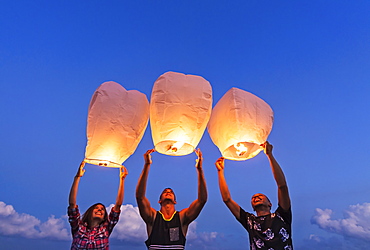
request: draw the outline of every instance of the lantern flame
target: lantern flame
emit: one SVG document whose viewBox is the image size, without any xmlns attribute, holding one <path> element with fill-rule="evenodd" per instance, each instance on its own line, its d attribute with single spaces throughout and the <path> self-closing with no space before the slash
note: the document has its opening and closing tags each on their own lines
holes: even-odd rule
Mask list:
<svg viewBox="0 0 370 250">
<path fill-rule="evenodd" d="M 179 148 L 180 150 L 181 148 L 185 143 L 180 141 L 175 142 L 173 145 L 171 145 L 167 151 L 171 150 L 173 152 L 177 152 Z"/>
<path fill-rule="evenodd" d="M 248 149 L 244 144 L 240 143 L 235 143 L 234 146 L 236 149 L 236 154 L 237 152 L 238 156 L 241 156 L 245 154 L 248 150 Z"/>
</svg>

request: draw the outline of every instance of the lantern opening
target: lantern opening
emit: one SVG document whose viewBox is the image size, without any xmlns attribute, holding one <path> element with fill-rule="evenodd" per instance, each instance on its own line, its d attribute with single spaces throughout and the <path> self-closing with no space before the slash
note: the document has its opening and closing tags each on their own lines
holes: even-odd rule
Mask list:
<svg viewBox="0 0 370 250">
<path fill-rule="evenodd" d="M 178 150 L 182 148 L 182 146 L 186 143 L 179 141 L 175 142 L 173 145 L 169 146 L 169 149 L 167 151 L 177 152 Z"/>
<path fill-rule="evenodd" d="M 154 146 L 157 152 L 168 155 L 176 156 L 180 156 L 189 154 L 193 152 L 194 151 L 194 147 L 188 143 L 181 141 L 169 140 L 164 141 L 160 142 Z"/>
<path fill-rule="evenodd" d="M 83 160 L 87 163 L 100 166 L 116 168 L 120 168 L 122 166 L 121 164 L 106 160 L 96 159 L 90 159 L 86 158 Z"/>
<path fill-rule="evenodd" d="M 226 150 L 221 154 L 227 159 L 240 161 L 245 160 L 251 158 L 257 155 L 262 149 L 259 144 L 251 142 L 237 142 L 226 148 Z"/>
<path fill-rule="evenodd" d="M 238 154 L 238 156 L 241 156 L 245 154 L 248 150 L 248 148 L 241 143 L 239 142 L 240 143 L 236 143 L 232 146 L 234 146 L 236 150 L 236 154 Z"/>
</svg>

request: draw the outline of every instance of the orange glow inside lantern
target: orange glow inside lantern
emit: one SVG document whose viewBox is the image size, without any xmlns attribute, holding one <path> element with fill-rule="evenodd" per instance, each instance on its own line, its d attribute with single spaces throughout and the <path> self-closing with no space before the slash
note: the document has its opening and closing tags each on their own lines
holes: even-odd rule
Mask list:
<svg viewBox="0 0 370 250">
<path fill-rule="evenodd" d="M 190 75 L 186 75 L 181 73 L 171 72 L 166 72 L 155 81 L 152 92 L 150 106 L 150 121 L 153 141 L 156 151 L 163 154 L 175 156 L 186 155 L 192 153 L 198 144 L 203 135 L 211 114 L 212 106 L 212 89 L 210 83 L 200 76 Z"/>
<path fill-rule="evenodd" d="M 236 88 L 231 88 L 219 101 L 214 108 L 208 126 L 208 131 L 213 142 L 219 149 L 223 157 L 227 159 L 240 161 L 252 158 L 258 154 L 263 149 L 260 145 L 264 143 L 271 131 L 273 123 L 273 112 L 269 105 L 257 96 L 243 90 Z"/>
<path fill-rule="evenodd" d="M 96 165 L 107 167 L 121 167 L 121 165 L 129 156 L 133 154 L 142 138 L 148 123 L 149 115 L 149 103 L 145 95 L 135 90 L 128 91 L 119 84 L 111 81 L 103 83 L 95 92 L 91 100 L 88 113 L 87 132 L 87 136 L 88 140 L 85 153 L 85 162 Z"/>
</svg>

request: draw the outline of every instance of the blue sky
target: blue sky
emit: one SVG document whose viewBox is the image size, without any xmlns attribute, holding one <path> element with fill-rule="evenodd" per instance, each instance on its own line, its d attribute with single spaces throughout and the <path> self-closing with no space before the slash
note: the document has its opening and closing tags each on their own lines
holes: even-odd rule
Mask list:
<svg viewBox="0 0 370 250">
<path fill-rule="evenodd" d="M 268 140 L 274 145 L 274 154 L 285 173 L 291 194 L 293 214 L 293 241 L 296 249 L 363 249 L 370 245 L 370 194 L 368 148 L 370 120 L 369 114 L 370 72 L 370 1 L 161 1 L 3 1 L 0 10 L 0 82 L 1 86 L 0 135 L 2 146 L 0 152 L 0 242 L 7 249 L 67 249 L 71 242 L 66 215 L 69 189 L 78 166 L 85 153 L 87 111 L 91 96 L 99 85 L 106 81 L 116 81 L 128 90 L 135 89 L 147 95 L 149 100 L 154 81 L 163 73 L 172 71 L 203 76 L 211 83 L 213 91 L 213 106 L 231 86 L 243 89 L 263 98 L 273 108 L 275 117 L 273 128 Z M 191 225 L 186 249 L 249 249 L 247 234 L 231 214 L 221 200 L 214 163 L 221 155 L 206 131 L 199 145 L 204 155 L 204 170 L 208 188 L 209 199 L 198 219 Z M 121 218 L 111 238 L 111 249 L 144 249 L 145 226 L 138 216 L 134 192 L 143 164 L 143 153 L 153 147 L 149 125 L 136 151 L 124 164 L 129 169 Z M 159 194 L 164 187 L 173 186 L 178 200 L 177 209 L 186 208 L 196 197 L 196 185 L 195 154 L 181 157 L 172 157 L 153 152 L 153 163 L 149 177 L 147 195 L 154 208 Z M 258 192 L 267 193 L 276 209 L 276 187 L 265 155 L 261 152 L 256 158 L 240 162 L 226 161 L 225 173 L 233 199 L 247 210 L 251 211 L 249 201 L 252 194 Z M 99 201 L 107 205 L 114 204 L 118 182 L 118 170 L 87 165 L 85 175 L 81 181 L 77 202 L 83 211 L 92 204 Z"/>
</svg>

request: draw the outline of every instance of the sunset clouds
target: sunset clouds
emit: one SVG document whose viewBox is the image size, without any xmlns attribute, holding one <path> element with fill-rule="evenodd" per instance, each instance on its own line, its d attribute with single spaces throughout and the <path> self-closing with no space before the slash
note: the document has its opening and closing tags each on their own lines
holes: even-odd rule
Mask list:
<svg viewBox="0 0 370 250">
<path fill-rule="evenodd" d="M 311 220 L 312 224 L 316 224 L 323 230 L 344 236 L 367 241 L 370 241 L 370 203 L 362 203 L 364 204 L 350 205 L 348 209 L 343 212 L 343 218 L 337 219 L 333 218 L 334 211 L 330 209 L 323 209 L 317 208 L 314 215 Z"/>
<path fill-rule="evenodd" d="M 17 236 L 33 239 L 38 239 L 45 238 L 55 240 L 71 241 L 72 239 L 68 222 L 68 217 L 65 215 L 60 218 L 57 218 L 53 215 L 50 216 L 46 222 L 42 222 L 34 216 L 27 214 L 17 212 L 12 205 L 8 205 L 1 201 L 0 202 L 0 235 Z M 121 205 L 121 214 L 119 222 L 115 227 L 111 236 L 113 238 L 136 244 L 143 244 L 147 237 L 145 224 L 139 214 L 138 208 L 130 204 Z M 205 244 L 211 242 L 216 239 L 217 233 L 215 232 L 196 232 L 197 223 L 195 220 L 189 227 L 187 237 L 190 244 L 197 245 Z M 113 203 L 107 208 L 108 212 L 113 207 Z"/>
<path fill-rule="evenodd" d="M 60 240 L 67 240 L 70 238 L 69 234 L 69 230 L 66 229 L 65 224 L 66 219 L 61 218 L 57 218 L 53 215 L 49 217 L 47 221 L 43 223 L 38 219 L 32 215 L 21 213 L 23 214 L 17 213 L 13 206 L 5 204 L 4 202 L 0 201 L 0 233 L 4 235 L 14 235 L 23 237 L 28 238 L 36 239 L 43 238 L 48 238 Z"/>
</svg>

